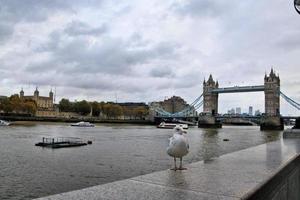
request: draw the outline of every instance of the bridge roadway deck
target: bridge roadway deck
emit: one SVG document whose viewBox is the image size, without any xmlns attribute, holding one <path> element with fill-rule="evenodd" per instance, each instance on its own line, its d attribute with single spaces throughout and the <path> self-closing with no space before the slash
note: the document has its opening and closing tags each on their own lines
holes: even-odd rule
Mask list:
<svg viewBox="0 0 300 200">
<path fill-rule="evenodd" d="M 257 191 L 264 187 L 268 181 L 279 174 L 281 179 L 288 176 L 280 174 L 284 168 L 291 165 L 295 160 L 299 161 L 300 143 L 300 139 L 283 139 L 278 141 L 264 144 L 254 147 L 235 152 L 210 160 L 193 163 L 186 166 L 188 170 L 175 172 L 170 170 L 166 170 L 115 182 L 83 189 L 41 198 L 38 200 L 70 200 L 85 199 L 89 200 L 108 199 L 127 199 L 138 200 L 147 199 L 168 200 L 197 199 L 202 200 L 206 199 L 219 200 L 227 200 L 246 199 Z M 294 179 L 299 183 L 288 187 L 283 187 L 283 189 L 272 189 L 272 192 L 284 191 L 280 195 L 289 193 L 298 199 L 299 197 L 300 167 L 297 168 L 299 178 Z M 275 187 L 281 184 L 276 181 Z M 296 199 L 294 198 L 281 198 L 284 199 Z M 280 182 L 289 182 L 285 180 Z M 253 199 L 262 199 L 256 197 Z"/>
</svg>

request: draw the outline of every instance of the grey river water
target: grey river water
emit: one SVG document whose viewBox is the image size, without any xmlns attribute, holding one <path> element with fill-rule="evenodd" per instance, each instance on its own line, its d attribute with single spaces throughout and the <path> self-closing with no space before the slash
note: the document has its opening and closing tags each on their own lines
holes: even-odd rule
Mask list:
<svg viewBox="0 0 300 200">
<path fill-rule="evenodd" d="M 152 126 L 119 125 L 99 124 L 94 128 L 86 128 L 72 127 L 64 123 L 32 123 L 32 124 L 4 127 L 0 127 L 0 199 L 30 199 L 87 187 L 136 176 L 170 168 L 174 161 L 165 152 L 168 143 L 168 139 L 172 134 L 172 130 L 158 129 Z M 282 138 L 280 131 L 261 132 L 258 127 L 244 127 L 226 126 L 218 130 L 199 129 L 195 127 L 188 129 L 188 137 L 190 144 L 190 152 L 184 159 L 184 164 L 209 159 L 231 152 Z M 81 147 L 52 149 L 33 146 L 35 143 L 41 141 L 42 137 L 69 137 L 79 137 L 85 140 L 92 140 L 94 144 Z M 227 142 L 222 140 L 228 138 Z"/>
</svg>

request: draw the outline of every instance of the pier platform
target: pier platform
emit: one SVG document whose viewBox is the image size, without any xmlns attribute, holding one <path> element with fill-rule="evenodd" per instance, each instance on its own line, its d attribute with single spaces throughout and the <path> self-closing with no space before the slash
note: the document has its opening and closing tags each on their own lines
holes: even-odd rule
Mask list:
<svg viewBox="0 0 300 200">
<path fill-rule="evenodd" d="M 43 137 L 41 142 L 36 143 L 35 146 L 45 147 L 52 148 L 62 148 L 73 147 L 84 146 L 88 144 L 87 142 L 83 142 L 80 138 L 71 137 L 67 137 L 51 138 L 47 138 Z"/>
<path fill-rule="evenodd" d="M 41 198 L 38 200 L 71 200 L 84 199 L 88 200 L 111 199 L 120 199 L 141 200 L 146 199 L 169 200 L 196 200 L 226 200 L 251 199 L 260 200 L 276 199 L 299 200 L 300 198 L 300 139 L 283 139 L 278 141 L 264 144 L 224 155 L 214 159 L 202 161 L 186 165 L 188 169 L 183 171 L 176 171 L 167 170 L 101 185 Z"/>
</svg>

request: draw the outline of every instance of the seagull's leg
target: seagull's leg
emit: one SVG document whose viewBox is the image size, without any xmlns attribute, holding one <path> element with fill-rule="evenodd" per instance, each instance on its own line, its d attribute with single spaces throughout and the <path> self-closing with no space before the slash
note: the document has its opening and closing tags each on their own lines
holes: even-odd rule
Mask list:
<svg viewBox="0 0 300 200">
<path fill-rule="evenodd" d="M 170 169 L 176 171 L 178 169 L 176 165 L 176 157 L 174 157 L 174 168 L 172 168 Z"/>
<path fill-rule="evenodd" d="M 181 170 L 187 170 L 187 168 L 183 168 L 182 165 L 182 157 L 180 157 L 180 165 L 178 169 Z"/>
<path fill-rule="evenodd" d="M 180 165 L 179 167 L 181 170 L 182 166 L 182 157 L 180 157 Z"/>
</svg>

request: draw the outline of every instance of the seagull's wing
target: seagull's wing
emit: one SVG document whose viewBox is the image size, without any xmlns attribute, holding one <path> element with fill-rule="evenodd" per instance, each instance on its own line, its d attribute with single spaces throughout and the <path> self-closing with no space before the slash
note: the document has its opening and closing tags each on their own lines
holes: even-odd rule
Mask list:
<svg viewBox="0 0 300 200">
<path fill-rule="evenodd" d="M 185 138 L 186 146 L 189 151 L 189 143 L 187 139 L 188 138 Z"/>
<path fill-rule="evenodd" d="M 174 136 L 170 138 L 169 139 L 169 147 L 172 146 L 174 146 L 176 142 Z"/>
</svg>

